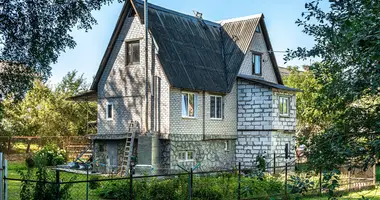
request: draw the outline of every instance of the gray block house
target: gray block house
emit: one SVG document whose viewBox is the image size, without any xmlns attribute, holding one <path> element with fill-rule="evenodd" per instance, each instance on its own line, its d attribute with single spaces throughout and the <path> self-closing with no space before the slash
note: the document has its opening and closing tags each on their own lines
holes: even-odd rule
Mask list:
<svg viewBox="0 0 380 200">
<path fill-rule="evenodd" d="M 147 44 L 145 39 L 144 2 L 137 0 L 127 0 L 123 8 L 89 93 L 75 97 L 98 101 L 97 134 L 91 136 L 93 140 L 94 158 L 109 169 L 119 170 L 125 160 L 126 154 L 136 156 L 138 166 L 149 166 L 155 169 L 175 170 L 182 166 L 186 168 L 199 164 L 201 171 L 234 168 L 240 161 L 243 168 L 255 165 L 256 155 L 265 155 L 269 166 L 276 152 L 278 165 L 285 162 L 284 150 L 287 145 L 292 158 L 294 158 L 294 136 L 296 124 L 296 89 L 284 86 L 269 38 L 263 14 L 215 22 L 203 19 L 201 13 L 194 16 L 187 15 L 151 4 L 148 5 Z M 132 148 L 125 148 L 130 145 L 132 139 L 134 144 Z"/>
</svg>

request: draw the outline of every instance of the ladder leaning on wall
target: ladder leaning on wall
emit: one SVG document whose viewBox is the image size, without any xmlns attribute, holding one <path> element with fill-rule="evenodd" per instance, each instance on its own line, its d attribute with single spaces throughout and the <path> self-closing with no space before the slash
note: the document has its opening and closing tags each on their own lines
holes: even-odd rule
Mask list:
<svg viewBox="0 0 380 200">
<path fill-rule="evenodd" d="M 120 174 L 121 176 L 125 176 L 129 174 L 130 167 L 131 163 L 131 159 L 133 154 L 133 149 L 135 137 L 135 133 L 134 131 L 130 133 L 129 133 L 126 139 L 125 147 L 124 148 L 122 164 Z"/>
</svg>

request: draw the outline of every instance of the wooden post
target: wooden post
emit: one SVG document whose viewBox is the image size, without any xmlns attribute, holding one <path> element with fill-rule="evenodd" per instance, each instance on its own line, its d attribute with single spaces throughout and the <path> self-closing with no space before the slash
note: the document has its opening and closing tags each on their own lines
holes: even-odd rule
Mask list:
<svg viewBox="0 0 380 200">
<path fill-rule="evenodd" d="M 273 161 L 274 159 L 273 163 L 274 161 L 273 168 L 273 173 L 275 176 L 276 172 L 276 154 L 274 151 L 273 157 L 274 155 Z"/>
<path fill-rule="evenodd" d="M 12 137 L 9 137 L 8 140 L 8 149 L 7 154 L 9 155 L 11 152 L 12 148 L 11 144 L 12 145 L 11 143 Z"/>
<path fill-rule="evenodd" d="M 28 154 L 30 151 L 30 147 L 31 143 L 30 145 L 31 141 L 31 138 L 28 138 L 27 141 L 27 146 L 26 153 Z"/>
</svg>

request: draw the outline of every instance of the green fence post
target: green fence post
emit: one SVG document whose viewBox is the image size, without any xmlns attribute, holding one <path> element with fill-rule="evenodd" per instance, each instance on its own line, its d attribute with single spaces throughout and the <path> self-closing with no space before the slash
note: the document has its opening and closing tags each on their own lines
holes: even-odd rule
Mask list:
<svg viewBox="0 0 380 200">
<path fill-rule="evenodd" d="M 238 169 L 238 200 L 242 199 L 241 198 L 241 162 L 239 162 Z"/>
<path fill-rule="evenodd" d="M 60 200 L 60 172 L 57 168 L 56 170 L 56 199 L 59 200 Z"/>
</svg>

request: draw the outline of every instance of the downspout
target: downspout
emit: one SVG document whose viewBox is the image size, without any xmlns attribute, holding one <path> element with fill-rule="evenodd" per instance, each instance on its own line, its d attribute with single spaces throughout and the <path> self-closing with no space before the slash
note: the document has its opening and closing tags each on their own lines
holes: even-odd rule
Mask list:
<svg viewBox="0 0 380 200">
<path fill-rule="evenodd" d="M 203 130 L 202 129 L 203 133 L 203 140 L 207 139 L 206 138 L 205 127 L 206 129 L 205 124 L 205 115 L 206 117 L 205 110 L 205 91 L 203 91 L 202 104 L 203 124 L 203 128 L 202 126 Z"/>
<path fill-rule="evenodd" d="M 153 39 L 153 37 L 152 36 L 151 45 L 151 53 L 152 51 L 151 58 L 152 61 L 151 66 L 151 86 L 152 84 L 151 91 L 151 130 L 155 131 L 155 102 L 155 91 L 156 87 L 155 78 L 155 47 Z"/>
<path fill-rule="evenodd" d="M 149 103 L 149 90 L 148 86 L 149 84 L 149 80 L 148 73 L 149 75 L 148 66 L 148 3 L 147 1 L 149 0 L 144 0 L 144 17 L 145 33 L 144 38 L 145 36 L 145 42 L 144 46 L 145 50 L 145 109 L 145 124 L 146 132 L 150 131 L 149 130 L 149 115 L 148 111 Z"/>
</svg>

